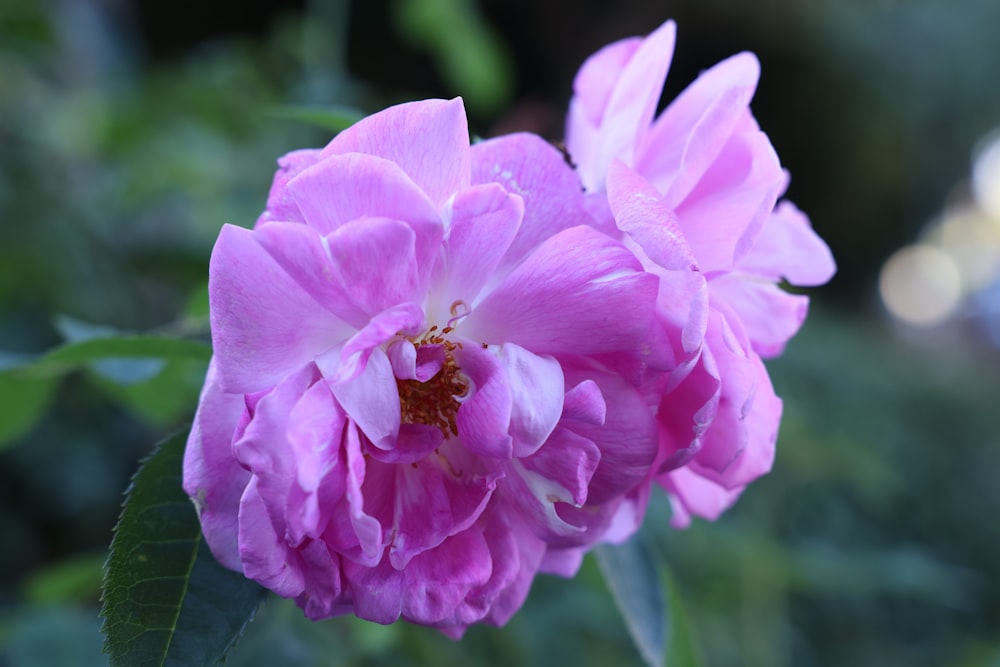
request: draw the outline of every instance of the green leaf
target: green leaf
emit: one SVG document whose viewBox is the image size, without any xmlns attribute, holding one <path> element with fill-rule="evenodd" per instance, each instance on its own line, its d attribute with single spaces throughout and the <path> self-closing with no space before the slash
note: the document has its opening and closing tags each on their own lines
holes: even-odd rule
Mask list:
<svg viewBox="0 0 1000 667">
<path fill-rule="evenodd" d="M 360 120 L 366 115 L 356 108 L 332 105 L 323 107 L 291 106 L 278 107 L 272 111 L 272 115 L 277 117 L 301 122 L 338 133 L 346 129 Z"/>
<path fill-rule="evenodd" d="M 693 638 L 690 624 L 672 576 L 659 555 L 654 552 L 640 534 L 617 546 L 603 545 L 594 550 L 597 560 L 614 599 L 623 615 L 627 627 L 644 661 L 652 667 L 701 667 L 702 663 Z"/>
<path fill-rule="evenodd" d="M 78 554 L 52 564 L 30 574 L 21 585 L 23 596 L 29 603 L 52 604 L 75 600 L 95 600 L 100 590 L 103 566 L 106 559 L 106 553 L 92 553 Z"/>
<path fill-rule="evenodd" d="M 105 646 L 113 667 L 137 665 L 191 667 L 214 665 L 222 660 L 254 615 L 264 596 L 261 586 L 221 566 L 211 554 L 202 537 L 196 511 L 180 485 L 185 436 L 183 432 L 164 442 L 134 476 L 112 543 L 104 586 L 103 607 Z"/>
<path fill-rule="evenodd" d="M 17 439 L 26 434 L 40 417 L 44 414 L 57 383 L 55 378 L 48 377 L 32 378 L 24 378 L 10 371 L 0 372 L 0 450 L 6 445 L 14 443 Z"/>
<path fill-rule="evenodd" d="M 669 667 L 702 667 L 703 663 L 697 647 L 689 618 L 679 592 L 674 576 L 665 566 L 661 566 L 661 574 L 667 593 L 670 611 L 670 627 L 668 633 L 665 664 Z"/>
<path fill-rule="evenodd" d="M 627 627 L 643 659 L 652 667 L 662 667 L 666 642 L 667 606 L 657 567 L 652 554 L 637 534 L 631 539 L 618 546 L 602 545 L 595 550 L 596 558 L 615 601 L 622 613 Z"/>
<path fill-rule="evenodd" d="M 58 347 L 34 359 L 4 358 L 0 369 L 21 377 L 30 378 L 51 377 L 97 361 L 112 359 L 202 360 L 207 362 L 211 356 L 211 348 L 209 344 L 198 341 L 145 334 L 121 334 L 72 342 Z"/>
</svg>

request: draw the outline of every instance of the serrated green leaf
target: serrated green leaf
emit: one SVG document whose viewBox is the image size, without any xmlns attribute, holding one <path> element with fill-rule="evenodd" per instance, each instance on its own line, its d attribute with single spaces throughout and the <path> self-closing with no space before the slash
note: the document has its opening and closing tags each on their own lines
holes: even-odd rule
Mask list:
<svg viewBox="0 0 1000 667">
<path fill-rule="evenodd" d="M 183 433 L 165 441 L 135 474 L 112 542 L 104 586 L 103 607 L 105 646 L 113 667 L 138 665 L 198 667 L 218 664 L 234 644 L 264 598 L 264 590 L 255 583 L 223 567 L 213 558 L 202 537 L 195 509 L 181 487 L 181 468 L 186 437 Z"/>
<path fill-rule="evenodd" d="M 595 550 L 596 557 L 610 591 L 622 614 L 627 627 L 643 659 L 652 667 L 662 667 L 666 644 L 667 614 L 667 605 L 656 562 L 645 544 L 638 535 L 620 545 L 602 545 Z"/>
<path fill-rule="evenodd" d="M 271 113 L 280 118 L 302 122 L 336 133 L 343 131 L 363 118 L 366 114 L 355 108 L 334 105 L 321 107 L 295 106 L 285 106 L 274 109 Z"/>
</svg>

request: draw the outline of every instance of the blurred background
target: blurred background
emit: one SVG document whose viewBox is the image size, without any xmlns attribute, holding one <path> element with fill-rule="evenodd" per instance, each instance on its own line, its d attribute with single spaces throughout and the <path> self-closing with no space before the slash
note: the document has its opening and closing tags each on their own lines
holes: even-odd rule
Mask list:
<svg viewBox="0 0 1000 667">
<path fill-rule="evenodd" d="M 678 43 L 664 99 L 672 98 L 703 69 L 742 49 L 757 52 L 764 73 L 752 108 L 793 177 L 789 193 L 832 247 L 840 270 L 832 284 L 814 291 L 811 318 L 783 357 L 768 364 L 785 411 L 775 472 L 756 483 L 721 521 L 672 533 L 662 501 L 653 507 L 646 535 L 668 558 L 706 666 L 918 665 L 1000 666 L 1000 130 L 1000 4 L 992 0 L 675 0 L 671 2 L 571 0 L 465 0 L 271 1 L 0 0 L 0 536 L 0 665 L 103 665 L 97 608 L 102 564 L 129 477 L 155 442 L 190 421 L 205 368 L 199 359 L 120 361 L 52 369 L 27 381 L 10 369 L 61 343 L 124 330 L 205 336 L 207 258 L 222 223 L 252 224 L 263 205 L 277 157 L 294 148 L 324 145 L 332 133 L 315 123 L 317 108 L 374 111 L 403 100 L 463 95 L 479 137 L 525 128 L 559 140 L 575 70 L 587 55 L 615 38 L 648 33 L 668 17 L 678 20 Z M 540 577 L 524 609 L 505 629 L 473 628 L 460 644 L 404 623 L 385 628 L 346 618 L 314 625 L 284 601 L 267 603 L 228 665 L 436 664 L 642 664 L 591 560 L 576 581 Z"/>
</svg>

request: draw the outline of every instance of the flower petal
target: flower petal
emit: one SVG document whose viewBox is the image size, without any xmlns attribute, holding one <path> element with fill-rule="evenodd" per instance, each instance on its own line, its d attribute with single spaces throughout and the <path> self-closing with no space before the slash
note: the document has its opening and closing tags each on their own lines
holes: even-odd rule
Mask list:
<svg viewBox="0 0 1000 667">
<path fill-rule="evenodd" d="M 230 225 L 224 225 L 211 257 L 209 281 L 210 314 L 213 344 L 221 387 L 226 391 L 249 393 L 273 386 L 289 373 L 301 367 L 349 335 L 350 329 L 345 323 L 317 301 L 277 263 L 258 241 L 254 232 Z"/>
<path fill-rule="evenodd" d="M 493 183 L 471 187 L 457 194 L 449 205 L 450 223 L 445 243 L 447 262 L 447 277 L 444 285 L 437 286 L 434 292 L 442 306 L 439 313 L 428 312 L 432 320 L 446 321 L 452 302 L 461 301 L 471 306 L 483 287 L 491 277 L 518 230 L 524 211 L 523 201 L 516 195 L 510 194 L 499 185 Z"/>
<path fill-rule="evenodd" d="M 453 193 L 469 186 L 470 181 L 469 134 L 465 110 L 461 97 L 450 100 L 427 100 L 397 105 L 367 117 L 340 133 L 322 150 L 323 157 L 351 153 L 361 153 L 381 157 L 398 165 L 427 195 L 438 210 Z"/>
<path fill-rule="evenodd" d="M 214 359 L 209 366 L 184 454 L 183 465 L 183 488 L 193 500 L 197 509 L 206 541 L 217 559 L 227 568 L 241 571 L 238 548 L 237 519 L 240 498 L 249 480 L 249 473 L 233 458 L 231 445 L 236 427 L 245 408 L 243 395 L 223 393 L 220 388 Z"/>
<path fill-rule="evenodd" d="M 759 79 L 760 65 L 752 53 L 741 53 L 724 60 L 703 73 L 672 102 L 656 120 L 645 139 L 634 166 L 661 190 L 668 206 L 675 207 L 684 199 L 718 156 L 736 128 L 740 119 L 747 110 Z"/>
<path fill-rule="evenodd" d="M 473 183 L 498 183 L 507 191 L 520 197 L 524 204 L 523 218 L 515 236 L 500 264 L 505 273 L 552 235 L 574 226 L 591 223 L 590 215 L 586 211 L 578 177 L 556 148 L 536 135 L 519 133 L 479 142 L 472 147 Z"/>
<path fill-rule="evenodd" d="M 376 347 L 371 350 L 370 355 L 361 373 L 352 379 L 347 381 L 330 385 L 334 395 L 351 419 L 371 442 L 374 446 L 387 450 L 393 448 L 399 432 L 400 416 L 399 394 L 391 365 L 385 353 L 381 348 Z M 321 362 L 320 368 L 326 378 L 328 372 Z"/>
<path fill-rule="evenodd" d="M 513 439 L 513 455 L 518 458 L 528 456 L 536 452 L 551 434 L 561 416 L 565 391 L 563 375 L 560 365 L 554 358 L 538 356 L 513 343 L 507 343 L 501 347 L 500 361 L 506 376 L 506 383 L 512 399 L 512 406 L 509 432 Z"/>
<path fill-rule="evenodd" d="M 611 166 L 608 178 L 608 199 L 617 226 L 634 240 L 654 263 L 667 270 L 697 270 L 697 262 L 678 224 L 676 215 L 668 208 L 655 188 L 642 176 L 622 163 L 616 160 Z"/>
<path fill-rule="evenodd" d="M 706 275 L 716 271 L 728 271 L 748 253 L 774 206 L 778 195 L 784 188 L 785 178 L 774 150 L 766 136 L 760 132 L 745 132 L 733 136 L 691 192 L 676 208 L 679 224 L 698 261 L 700 268 Z"/>
<path fill-rule="evenodd" d="M 581 111 L 571 110 L 567 140 L 570 153 L 578 163 L 582 180 L 589 191 L 603 188 L 604 178 L 612 161 L 616 158 L 633 165 L 636 145 L 652 121 L 673 53 L 677 26 L 671 21 L 667 21 L 639 43 L 629 40 L 606 47 L 589 58 L 579 72 L 574 83 L 574 91 L 577 99 L 581 100 Z M 598 134 L 590 137 L 581 136 L 576 127 L 576 115 L 582 111 L 587 122 L 597 124 L 595 109 L 601 106 Z M 588 138 L 597 143 L 585 147 L 580 144 Z M 608 90 L 608 81 L 615 84 Z"/>
<path fill-rule="evenodd" d="M 474 589 L 487 583 L 492 573 L 492 561 L 489 547 L 480 530 L 470 529 L 455 534 L 435 549 L 415 556 L 406 566 L 402 614 L 408 621 L 428 625 L 453 622 L 456 612 L 465 602 L 466 596 Z"/>
<path fill-rule="evenodd" d="M 471 380 L 472 386 L 470 395 L 459 407 L 456 418 L 459 436 L 466 449 L 481 456 L 503 459 L 510 459 L 513 454 L 513 439 L 509 432 L 513 408 L 513 400 L 504 367 L 492 353 L 470 342 L 455 352 L 455 357 L 462 372 Z"/>
<path fill-rule="evenodd" d="M 462 324 L 462 333 L 468 338 L 488 343 L 513 342 L 537 354 L 585 354 L 640 350 L 650 327 L 657 282 L 655 277 L 643 272 L 634 256 L 619 243 L 588 227 L 575 227 L 556 234 L 540 246 L 488 295 Z"/>
<path fill-rule="evenodd" d="M 787 293 L 775 284 L 744 274 L 733 273 L 721 276 L 710 282 L 712 300 L 724 301 L 739 317 L 756 353 L 766 358 L 778 356 L 782 353 L 788 340 L 798 332 L 808 312 L 809 297 Z"/>
<path fill-rule="evenodd" d="M 301 223 L 305 220 L 294 199 L 287 189 L 287 183 L 305 169 L 316 163 L 320 158 L 321 151 L 317 149 L 304 149 L 291 152 L 278 159 L 279 168 L 274 176 L 264 212 L 260 216 L 255 226 L 272 221 L 283 221 Z"/>
<path fill-rule="evenodd" d="M 827 283 L 836 272 L 836 266 L 829 247 L 812 229 L 808 219 L 795 205 L 788 201 L 781 201 L 765 224 L 752 249 L 739 263 L 738 270 L 778 280 L 783 278 L 793 285 L 804 286 L 817 286 Z"/>
</svg>

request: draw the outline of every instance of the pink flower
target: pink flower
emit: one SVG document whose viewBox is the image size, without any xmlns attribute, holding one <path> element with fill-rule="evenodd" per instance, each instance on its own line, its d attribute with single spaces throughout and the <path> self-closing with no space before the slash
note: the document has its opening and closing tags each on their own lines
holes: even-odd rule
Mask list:
<svg viewBox="0 0 1000 667">
<path fill-rule="evenodd" d="M 616 224 L 647 270 L 661 278 L 657 312 L 669 338 L 674 370 L 656 385 L 661 446 L 656 480 L 670 493 L 676 526 L 688 525 L 692 513 L 712 520 L 734 502 L 747 483 L 770 470 L 782 407 L 760 358 L 778 355 L 801 325 L 807 312 L 808 297 L 786 293 L 777 284 L 783 279 L 800 286 L 822 285 L 836 270 L 829 249 L 812 230 L 806 217 L 788 201 L 775 205 L 789 181 L 767 136 L 760 130 L 748 107 L 759 77 L 759 63 L 751 53 L 738 54 L 710 68 L 654 118 L 674 47 L 675 25 L 669 21 L 647 37 L 626 39 L 607 46 L 589 58 L 577 75 L 567 124 L 567 146 L 590 198 L 588 205 L 606 229 Z"/>
<path fill-rule="evenodd" d="M 253 230 L 226 225 L 212 254 L 209 285 L 214 356 L 186 451 L 184 485 L 198 506 L 206 541 L 221 563 L 296 601 L 312 619 L 350 613 L 385 624 L 402 617 L 458 636 L 473 622 L 503 623 L 520 607 L 536 571 L 572 575 L 584 550 L 637 512 L 626 495 L 646 476 L 657 453 L 657 424 L 636 385 L 645 369 L 660 362 L 648 342 L 659 330 L 653 314 L 658 282 L 620 242 L 593 229 L 577 179 L 557 150 L 531 135 L 514 135 L 470 146 L 462 100 L 417 102 L 387 109 L 342 132 L 325 149 L 293 152 L 280 161 L 266 210 Z"/>
</svg>

